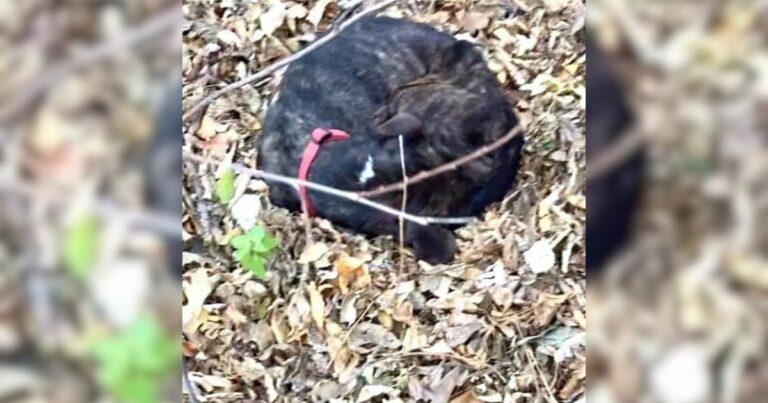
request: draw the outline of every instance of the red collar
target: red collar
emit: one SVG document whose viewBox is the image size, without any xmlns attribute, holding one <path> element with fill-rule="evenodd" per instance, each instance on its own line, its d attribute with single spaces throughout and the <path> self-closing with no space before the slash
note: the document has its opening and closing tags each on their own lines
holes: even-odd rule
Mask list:
<svg viewBox="0 0 768 403">
<path fill-rule="evenodd" d="M 344 131 L 332 129 L 317 128 L 312 131 L 310 140 L 305 149 L 300 163 L 298 177 L 302 180 L 307 180 L 308 173 L 311 165 L 318 153 L 322 144 L 328 141 L 340 141 L 348 139 L 349 135 Z M 315 216 L 316 212 L 309 198 L 307 189 L 303 186 L 299 186 L 299 192 L 302 205 L 306 210 L 307 214 L 311 217 Z"/>
</svg>

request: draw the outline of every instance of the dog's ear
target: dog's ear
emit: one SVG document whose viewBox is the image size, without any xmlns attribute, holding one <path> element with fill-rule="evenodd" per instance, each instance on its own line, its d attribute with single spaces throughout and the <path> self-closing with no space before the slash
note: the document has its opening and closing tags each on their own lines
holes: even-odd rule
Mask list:
<svg viewBox="0 0 768 403">
<path fill-rule="evenodd" d="M 381 136 L 386 138 L 393 137 L 397 137 L 401 135 L 406 139 L 412 138 L 421 135 L 422 125 L 421 121 L 415 116 L 407 112 L 399 112 L 378 126 L 378 130 Z"/>
</svg>

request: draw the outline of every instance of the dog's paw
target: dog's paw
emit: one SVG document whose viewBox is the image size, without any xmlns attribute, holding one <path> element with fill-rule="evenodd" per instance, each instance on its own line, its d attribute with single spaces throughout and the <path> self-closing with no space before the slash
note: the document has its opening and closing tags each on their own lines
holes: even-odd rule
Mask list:
<svg viewBox="0 0 768 403">
<path fill-rule="evenodd" d="M 451 261 L 456 252 L 457 248 L 455 238 L 452 232 L 444 228 L 435 226 L 430 226 L 410 225 L 408 232 L 408 239 L 415 251 L 418 258 L 432 264 L 447 263 Z"/>
</svg>

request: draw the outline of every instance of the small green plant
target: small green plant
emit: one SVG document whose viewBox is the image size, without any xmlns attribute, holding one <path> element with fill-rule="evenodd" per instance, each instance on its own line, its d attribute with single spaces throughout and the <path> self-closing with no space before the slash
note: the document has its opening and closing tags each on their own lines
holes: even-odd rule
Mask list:
<svg viewBox="0 0 768 403">
<path fill-rule="evenodd" d="M 99 224 L 97 218 L 89 213 L 78 218 L 65 232 L 62 244 L 62 258 L 64 266 L 70 274 L 79 279 L 83 279 L 87 276 L 96 260 L 99 236 Z"/>
<path fill-rule="evenodd" d="M 217 183 L 216 190 L 215 192 L 218 199 L 222 204 L 226 204 L 231 200 L 234 195 L 235 177 L 236 179 L 235 172 L 231 169 L 226 169 L 222 174 Z"/>
<path fill-rule="evenodd" d="M 235 248 L 234 255 L 235 259 L 258 278 L 263 279 L 266 277 L 266 272 L 264 260 L 277 245 L 276 239 L 270 236 L 262 226 L 258 225 L 252 228 L 245 234 L 239 235 L 233 238 L 230 243 Z"/>
<path fill-rule="evenodd" d="M 117 400 L 126 403 L 152 403 L 160 401 L 158 394 L 161 384 L 178 366 L 180 353 L 179 342 L 163 333 L 159 325 L 150 317 L 143 317 L 130 326 L 111 336 L 96 342 L 90 349 L 96 365 L 98 379 L 103 388 Z"/>
</svg>

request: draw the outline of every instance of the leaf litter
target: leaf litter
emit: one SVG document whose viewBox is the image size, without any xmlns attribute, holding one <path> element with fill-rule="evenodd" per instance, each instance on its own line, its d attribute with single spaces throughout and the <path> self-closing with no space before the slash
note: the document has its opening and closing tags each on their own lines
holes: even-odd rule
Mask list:
<svg viewBox="0 0 768 403">
<path fill-rule="evenodd" d="M 397 4 L 381 14 L 412 18 L 482 45 L 490 68 L 504 86 L 526 129 L 526 148 L 517 183 L 503 201 L 489 208 L 480 219 L 456 231 L 460 250 L 455 263 L 435 266 L 416 261 L 407 250 L 405 270 L 400 269 L 397 241 L 389 237 L 368 238 L 341 230 L 322 218 L 312 219 L 309 234 L 301 217 L 270 205 L 263 182 L 253 179 L 242 189 L 250 205 L 259 205 L 251 217 L 234 203 L 231 209 L 215 201 L 216 175 L 203 166 L 195 175 L 185 171 L 185 352 L 198 401 L 371 401 L 492 402 L 575 401 L 584 395 L 586 369 L 583 338 L 585 329 L 584 216 L 584 44 L 580 35 L 573 35 L 574 23 L 583 17 L 584 4 L 577 0 L 543 2 L 421 1 Z M 263 68 L 307 45 L 344 13 L 346 3 L 331 0 L 238 2 L 186 0 L 184 42 L 185 107 L 223 85 Z M 191 147 L 196 155 L 252 165 L 264 114 L 280 83 L 281 73 L 216 99 L 208 108 L 201 127 L 187 126 L 185 135 L 194 145 L 227 131 L 225 148 Z M 254 222 L 265 227 L 280 243 L 267 262 L 267 277 L 259 281 L 232 259 L 228 241 Z M 209 228 L 202 224 L 201 210 L 209 217 Z"/>
</svg>

